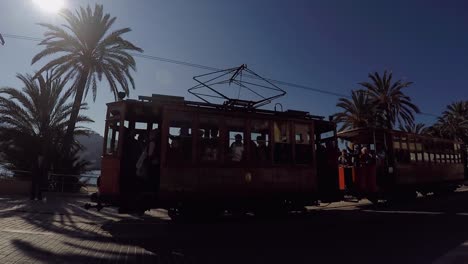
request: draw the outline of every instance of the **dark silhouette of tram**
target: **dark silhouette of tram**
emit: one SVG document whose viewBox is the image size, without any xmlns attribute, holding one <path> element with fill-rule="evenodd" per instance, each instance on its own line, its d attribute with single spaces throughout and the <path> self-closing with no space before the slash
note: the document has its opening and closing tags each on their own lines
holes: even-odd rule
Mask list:
<svg viewBox="0 0 468 264">
<path fill-rule="evenodd" d="M 319 199 L 335 199 L 338 192 L 338 176 L 335 124 L 320 117 L 297 111 L 271 111 L 227 106 L 187 101 L 180 97 L 155 95 L 138 100 L 124 100 L 108 104 L 105 134 L 105 142 L 101 176 L 99 182 L 99 199 L 103 202 L 119 206 L 123 211 L 138 210 L 142 211 L 152 208 L 165 208 L 174 213 L 183 210 L 209 210 L 284 208 L 292 209 L 315 203 Z M 157 131 L 156 149 L 159 160 L 156 170 L 150 170 L 153 174 L 137 175 L 136 164 L 148 141 L 138 138 L 146 138 L 152 131 Z"/>
<path fill-rule="evenodd" d="M 107 110 L 101 173 L 98 183 L 99 192 L 92 196 L 99 210 L 104 205 L 117 206 L 121 212 L 142 212 L 152 208 L 165 208 L 173 219 L 182 216 L 220 214 L 227 211 L 234 212 L 276 213 L 302 209 L 307 205 L 344 200 L 350 198 L 366 198 L 375 203 L 381 201 L 406 200 L 415 198 L 418 192 L 422 194 L 440 194 L 452 192 L 468 177 L 466 147 L 459 142 L 382 129 L 362 128 L 336 133 L 336 125 L 333 121 L 301 111 L 289 110 L 284 111 L 276 104 L 273 111 L 259 108 L 286 93 L 282 89 L 243 66 L 194 77 L 198 84 L 188 91 L 202 102 L 188 101 L 182 97 L 161 95 L 140 96 L 138 100 L 122 100 L 107 104 Z M 338 140 L 345 143 L 351 155 L 339 158 Z M 241 93 L 250 92 L 250 100 L 240 99 Z M 213 103 L 212 98 L 221 100 Z"/>
<path fill-rule="evenodd" d="M 108 104 L 106 121 L 101 175 L 99 181 L 99 193 L 93 197 L 100 203 L 118 206 L 121 212 L 142 211 L 152 208 L 166 208 L 172 218 L 187 214 L 232 211 L 245 211 L 266 212 L 278 210 L 301 210 L 306 205 L 314 204 L 319 200 L 326 201 L 339 200 L 336 130 L 335 122 L 300 111 L 295 111 L 265 110 L 259 108 L 285 92 L 249 70 L 244 66 L 227 70 L 230 78 L 213 83 L 203 82 L 193 88 L 193 94 L 205 102 L 188 101 L 181 97 L 160 95 L 140 96 L 138 100 L 122 100 Z M 224 103 L 218 104 L 207 101 L 198 93 L 201 88 L 219 92 L 211 88 L 219 84 L 227 84 L 253 91 L 255 87 L 275 92 L 254 102 L 221 96 Z M 254 81 L 263 81 L 257 87 Z M 221 71 L 222 77 L 227 71 Z"/>
</svg>

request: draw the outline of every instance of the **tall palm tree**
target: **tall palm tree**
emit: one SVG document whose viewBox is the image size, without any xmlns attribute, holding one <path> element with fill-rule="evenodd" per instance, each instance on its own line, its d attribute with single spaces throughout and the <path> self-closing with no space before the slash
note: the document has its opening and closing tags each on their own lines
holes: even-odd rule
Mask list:
<svg viewBox="0 0 468 264">
<path fill-rule="evenodd" d="M 408 87 L 414 82 L 404 82 L 398 79 L 396 82 L 392 82 L 392 73 L 388 73 L 385 70 L 382 78 L 377 72 L 368 75 L 372 82 L 363 82 L 359 84 L 366 88 L 371 101 L 376 106 L 378 111 L 382 113 L 379 117 L 387 129 L 393 129 L 393 128 L 397 121 L 400 123 L 410 124 L 414 122 L 414 113 L 420 113 L 419 109 L 416 105 L 412 103 L 410 97 L 404 94 L 403 89 Z"/>
<path fill-rule="evenodd" d="M 73 138 L 73 133 L 79 114 L 80 106 L 91 88 L 95 101 L 97 90 L 97 81 L 101 81 L 104 75 L 116 100 L 120 87 L 128 96 L 130 87 L 135 88 L 135 83 L 129 71 L 136 70 L 135 60 L 129 52 L 134 51 L 142 52 L 143 50 L 124 39 L 122 35 L 132 30 L 128 27 L 108 33 L 117 18 L 103 13 L 103 6 L 96 4 L 94 10 L 88 5 L 86 9 L 82 7 L 74 13 L 69 10 L 62 11 L 61 16 L 66 20 L 66 24 L 60 27 L 54 25 L 41 23 L 47 30 L 44 34 L 45 39 L 38 44 L 46 47 L 32 58 L 32 65 L 47 56 L 56 55 L 53 59 L 44 65 L 38 72 L 41 73 L 52 68 L 57 76 L 62 76 L 64 80 L 73 79 L 74 102 L 64 142 L 64 152 L 68 151 Z"/>
<path fill-rule="evenodd" d="M 0 88 L 0 139 L 3 146 L 2 150 L 13 169 L 31 170 L 38 153 L 44 153 L 49 163 L 55 158 L 59 156 L 56 150 L 62 142 L 63 136 L 65 133 L 70 115 L 72 111 L 72 103 L 68 102 L 72 94 L 71 89 L 64 91 L 65 81 L 58 79 L 52 79 L 48 73 L 45 78 L 41 75 L 34 77 L 30 75 L 24 75 L 18 74 L 17 77 L 23 82 L 24 86 L 21 90 L 9 87 Z M 79 126 L 75 130 L 75 134 L 85 134 L 89 133 L 89 129 Z M 77 119 L 78 123 L 92 122 L 91 118 L 81 115 Z M 81 103 L 80 110 L 86 109 L 86 105 Z"/>
<path fill-rule="evenodd" d="M 359 90 L 357 91 L 352 91 L 351 99 L 345 98 L 340 98 L 336 106 L 343 109 L 343 111 L 335 114 L 334 117 L 335 121 L 342 124 L 341 131 L 351 128 L 365 127 L 374 126 L 375 118 L 375 107 L 371 103 L 369 97 L 365 91 Z"/>
<path fill-rule="evenodd" d="M 459 101 L 448 105 L 446 110 L 442 113 L 434 127 L 439 129 L 441 135 L 445 137 L 463 141 L 463 142 L 468 143 L 468 101 Z"/>
<path fill-rule="evenodd" d="M 399 130 L 410 133 L 418 134 L 422 135 L 427 134 L 428 130 L 428 128 L 422 123 L 416 123 L 418 124 L 413 123 L 411 124 L 399 125 Z"/>
</svg>

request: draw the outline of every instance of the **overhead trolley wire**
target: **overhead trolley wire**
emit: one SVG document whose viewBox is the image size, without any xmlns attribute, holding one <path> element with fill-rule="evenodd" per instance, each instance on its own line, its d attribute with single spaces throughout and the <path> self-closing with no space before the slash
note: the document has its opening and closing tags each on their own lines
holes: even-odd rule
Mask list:
<svg viewBox="0 0 468 264">
<path fill-rule="evenodd" d="M 189 67 L 212 71 L 218 71 L 222 70 L 222 69 L 199 64 L 186 61 L 172 59 L 144 54 L 136 53 L 128 53 L 133 56 L 141 58 L 163 62 L 184 66 Z M 290 87 L 301 89 L 323 94 L 339 97 L 350 98 L 352 97 L 348 95 L 336 92 L 319 89 L 304 85 L 288 82 L 274 79 L 264 78 L 273 83 L 274 83 Z M 40 38 L 21 35 L 12 34 L 8 34 L 2 33 L 3 37 L 6 38 L 33 41 L 39 42 L 43 40 Z M 439 116 L 431 113 L 421 112 L 417 114 L 435 117 Z M 243 77 L 246 77 L 255 79 L 258 78 L 252 75 L 247 75 Z"/>
</svg>

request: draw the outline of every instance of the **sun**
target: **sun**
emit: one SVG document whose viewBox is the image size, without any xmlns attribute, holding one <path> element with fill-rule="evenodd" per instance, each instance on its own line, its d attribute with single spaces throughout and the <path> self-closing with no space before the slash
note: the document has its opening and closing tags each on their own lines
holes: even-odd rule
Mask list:
<svg viewBox="0 0 468 264">
<path fill-rule="evenodd" d="M 64 7 L 64 0 L 33 0 L 33 3 L 37 5 L 41 9 L 47 12 L 54 13 L 59 11 L 60 10 Z"/>
</svg>

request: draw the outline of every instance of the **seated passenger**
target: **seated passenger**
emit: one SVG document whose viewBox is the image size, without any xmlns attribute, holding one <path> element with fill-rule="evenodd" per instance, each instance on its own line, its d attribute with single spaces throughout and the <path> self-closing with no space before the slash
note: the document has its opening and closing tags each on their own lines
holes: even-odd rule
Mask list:
<svg viewBox="0 0 468 264">
<path fill-rule="evenodd" d="M 239 162 L 243 159 L 244 145 L 243 147 L 242 139 L 242 135 L 238 134 L 236 134 L 235 137 L 235 141 L 231 144 L 230 148 L 231 152 L 231 157 L 232 161 Z"/>
</svg>

